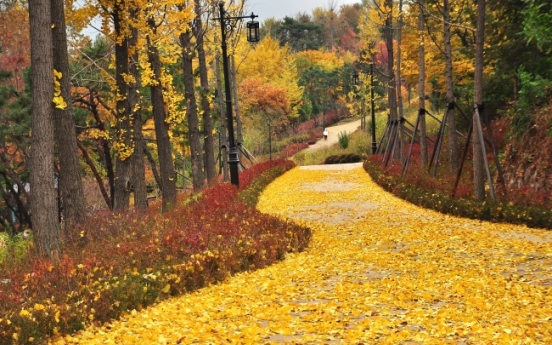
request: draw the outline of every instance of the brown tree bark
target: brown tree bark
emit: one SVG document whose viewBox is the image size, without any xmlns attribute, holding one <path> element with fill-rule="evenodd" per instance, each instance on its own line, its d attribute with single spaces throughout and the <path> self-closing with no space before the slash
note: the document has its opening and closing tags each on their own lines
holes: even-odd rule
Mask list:
<svg viewBox="0 0 552 345">
<path fill-rule="evenodd" d="M 110 208 L 112 204 L 109 196 L 104 186 L 102 178 L 95 165 L 93 161 L 86 150 L 86 148 L 78 141 L 78 147 L 80 150 L 86 163 L 89 167 L 92 173 L 95 178 L 101 193 L 103 197 L 107 207 Z"/>
<path fill-rule="evenodd" d="M 134 207 L 138 210 L 144 210 L 148 208 L 147 193 L 145 175 L 145 171 L 144 150 L 146 145 L 142 130 L 142 117 L 140 96 L 139 92 L 140 84 L 140 73 L 138 67 L 138 54 L 136 49 L 132 49 L 133 53 L 130 60 L 129 71 L 135 80 L 129 84 L 129 101 L 131 112 L 131 120 L 133 128 L 132 139 L 134 149 L 132 156 L 131 180 L 134 199 Z M 129 39 L 129 46 L 133 48 L 136 47 L 139 33 L 137 29 L 133 27 L 131 30 L 131 36 Z M 136 16 L 135 10 L 132 17 Z"/>
<path fill-rule="evenodd" d="M 194 22 L 194 28 L 193 32 L 196 40 L 200 78 L 201 91 L 200 95 L 201 107 L 203 114 L 204 156 L 205 157 L 204 162 L 205 163 L 204 170 L 208 183 L 210 184 L 215 181 L 216 173 L 216 167 L 214 149 L 213 126 L 211 116 L 211 108 L 208 96 L 210 92 L 208 78 L 206 56 L 204 48 L 204 37 L 205 31 L 201 17 L 203 13 L 200 1 L 195 1 L 195 12 L 198 14 Z"/>
<path fill-rule="evenodd" d="M 424 12 L 425 2 L 424 0 L 420 0 L 419 5 L 420 9 L 418 27 L 420 35 L 419 54 L 419 69 L 418 90 L 420 122 L 419 121 L 420 129 L 421 158 L 423 167 L 428 165 L 428 156 L 427 133 L 425 110 L 425 44 L 424 29 L 425 23 Z"/>
<path fill-rule="evenodd" d="M 224 181 L 229 181 L 228 150 L 228 143 L 226 123 L 227 123 L 225 108 L 225 104 L 224 87 L 223 82 L 221 76 L 221 68 L 220 63 L 221 55 L 217 53 L 215 60 L 215 77 L 216 75 L 218 93 L 217 96 L 219 105 L 220 117 L 220 131 L 219 150 L 221 150 L 220 158 L 223 170 L 222 172 Z"/>
<path fill-rule="evenodd" d="M 449 129 L 449 142 L 450 164 L 450 170 L 454 171 L 458 170 L 459 164 L 458 139 L 456 131 L 456 125 L 455 110 L 452 106 L 455 101 L 453 80 L 452 59 L 451 38 L 450 7 L 449 0 L 444 0 L 443 12 L 444 24 L 445 63 L 446 93 L 446 98 L 449 105 L 447 108 L 447 122 Z"/>
<path fill-rule="evenodd" d="M 404 143 L 406 140 L 404 128 L 404 124 L 402 120 L 404 116 L 403 106 L 402 89 L 401 58 L 402 51 L 401 47 L 402 43 L 403 12 L 403 0 L 399 0 L 399 14 L 397 36 L 397 65 L 396 69 L 397 73 L 397 97 L 398 113 L 398 117 L 401 121 L 399 123 L 399 154 L 401 163 L 404 163 L 405 157 L 404 147 Z"/>
<path fill-rule="evenodd" d="M 235 64 L 235 59 L 233 55 L 229 57 L 229 61 L 231 77 L 230 80 L 231 88 L 234 110 L 234 114 L 236 125 L 236 139 L 237 143 L 243 143 L 243 128 L 241 119 L 241 115 L 238 98 L 237 87 L 236 80 L 237 82 L 237 72 Z M 238 153 L 241 159 L 241 153 L 239 150 Z"/>
<path fill-rule="evenodd" d="M 116 81 L 118 95 L 116 104 L 117 124 L 116 137 L 117 143 L 121 148 L 116 151 L 116 165 L 114 187 L 113 210 L 117 211 L 128 209 L 129 205 L 131 188 L 130 174 L 131 170 L 131 161 L 130 157 L 127 153 L 132 147 L 130 112 L 130 106 L 128 98 L 129 88 L 127 83 L 123 77 L 129 73 L 129 63 L 128 38 L 124 32 L 127 24 L 124 19 L 126 15 L 126 10 L 123 2 L 116 2 L 112 15 L 114 23 L 115 32 L 117 36 L 117 41 L 115 45 Z"/>
<path fill-rule="evenodd" d="M 477 107 L 483 104 L 483 80 L 484 48 L 485 13 L 485 0 L 477 0 L 477 19 L 476 43 L 475 52 L 475 64 L 474 87 L 474 106 Z M 485 196 L 484 169 L 482 149 L 483 141 L 482 143 L 477 133 L 477 128 L 478 124 L 474 122 L 473 148 L 474 198 L 477 200 L 483 200 Z M 474 112 L 473 120 L 478 122 L 477 112 Z"/>
<path fill-rule="evenodd" d="M 51 11 L 53 27 L 52 31 L 53 39 L 53 50 L 54 68 L 58 71 L 62 73 L 61 84 L 61 94 L 68 106 L 64 109 L 54 108 L 54 114 L 57 144 L 59 155 L 60 179 L 58 187 L 61 193 L 61 201 L 63 204 L 63 215 L 66 228 L 83 221 L 86 218 L 84 189 L 82 183 L 82 176 L 79 161 L 74 115 L 72 109 L 71 86 L 69 70 L 67 40 L 63 0 L 51 0 L 52 12 Z"/>
<path fill-rule="evenodd" d="M 192 182 L 194 191 L 199 191 L 203 186 L 204 177 L 203 176 L 203 166 L 202 149 L 200 141 L 199 128 L 199 120 L 197 110 L 197 103 L 195 95 L 193 68 L 192 60 L 193 60 L 192 34 L 191 30 L 188 30 L 180 35 L 180 41 L 182 48 L 182 63 L 184 79 L 184 84 L 186 103 L 186 113 L 188 124 L 188 130 L 190 145 L 192 173 Z"/>
<path fill-rule="evenodd" d="M 396 86 L 394 63 L 393 34 L 393 22 L 392 11 L 389 11 L 386 17 L 384 31 L 384 36 L 388 55 L 387 68 L 388 69 L 387 73 L 389 78 L 387 88 L 388 99 L 389 117 L 390 121 L 398 121 L 397 107 Z M 394 145 L 398 145 L 399 138 L 398 123 L 395 122 L 396 124 L 395 130 L 392 133 L 393 137 L 389 139 L 395 144 L 387 148 L 392 150 Z M 386 0 L 386 6 L 391 9 L 393 6 L 393 0 Z M 394 150 L 397 155 L 399 150 Z"/>
<path fill-rule="evenodd" d="M 150 85 L 157 146 L 160 170 L 162 197 L 162 212 L 166 212 L 175 205 L 177 201 L 176 188 L 176 176 L 174 164 L 172 157 L 169 133 L 169 126 L 166 120 L 167 118 L 161 80 L 161 65 L 158 48 L 152 44 L 150 37 L 147 37 L 147 41 L 148 57 L 157 85 Z M 155 32 L 156 24 L 153 17 L 148 19 L 148 26 Z"/>
<path fill-rule="evenodd" d="M 60 229 L 57 216 L 56 192 L 54 186 L 54 124 L 53 105 L 54 87 L 51 18 L 51 0 L 34 0 L 29 2 L 29 9 L 31 44 L 32 101 L 32 107 L 31 111 L 32 121 L 31 128 L 32 132 L 31 143 L 31 215 L 34 232 L 34 241 L 38 254 L 58 261 L 62 250 Z"/>
</svg>

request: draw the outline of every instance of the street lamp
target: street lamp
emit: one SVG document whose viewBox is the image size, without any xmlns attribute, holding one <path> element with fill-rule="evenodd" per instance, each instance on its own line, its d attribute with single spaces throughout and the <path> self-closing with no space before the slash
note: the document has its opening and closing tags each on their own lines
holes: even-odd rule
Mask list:
<svg viewBox="0 0 552 345">
<path fill-rule="evenodd" d="M 260 37 L 259 32 L 259 23 L 253 20 L 258 16 L 253 14 L 246 16 L 230 17 L 224 9 L 224 2 L 220 1 L 219 6 L 220 17 L 215 19 L 220 20 L 221 34 L 221 42 L 225 90 L 227 121 L 229 144 L 228 152 L 231 182 L 234 185 L 239 186 L 239 170 L 238 172 L 239 159 L 234 134 L 233 115 L 231 93 L 229 77 L 229 68 L 227 52 L 226 36 L 227 32 L 232 30 L 236 21 L 245 18 L 251 18 L 251 21 L 247 23 L 247 40 L 250 42 L 258 42 Z"/>
</svg>

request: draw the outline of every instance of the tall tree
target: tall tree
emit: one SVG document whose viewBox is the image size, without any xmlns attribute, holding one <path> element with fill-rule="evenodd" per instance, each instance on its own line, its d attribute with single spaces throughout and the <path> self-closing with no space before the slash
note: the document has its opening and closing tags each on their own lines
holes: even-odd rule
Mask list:
<svg viewBox="0 0 552 345">
<path fill-rule="evenodd" d="M 450 167 L 451 171 L 456 171 L 459 165 L 458 158 L 458 149 L 456 127 L 455 109 L 454 107 L 455 101 L 453 79 L 452 57 L 451 38 L 451 21 L 449 0 L 443 0 L 443 10 L 444 32 L 445 60 L 446 95 L 446 99 L 448 105 L 446 110 L 447 114 L 447 122 L 449 129 Z"/>
<path fill-rule="evenodd" d="M 279 36 L 280 45 L 283 46 L 287 44 L 294 52 L 306 50 L 317 50 L 324 44 L 323 28 L 322 24 L 311 22 L 302 22 L 286 16 L 276 31 Z"/>
<path fill-rule="evenodd" d="M 177 200 L 176 189 L 176 176 L 174 164 L 172 157 L 170 140 L 169 135 L 169 125 L 167 122 L 168 117 L 163 92 L 162 73 L 162 69 L 159 51 L 155 43 L 153 42 L 152 37 L 157 37 L 157 24 L 153 15 L 149 15 L 147 19 L 148 27 L 150 31 L 146 38 L 147 46 L 147 54 L 155 82 L 150 84 L 151 97 L 155 127 L 156 138 L 160 169 L 162 196 L 162 212 L 167 211 L 175 205 Z"/>
<path fill-rule="evenodd" d="M 209 99 L 210 87 L 209 89 L 208 68 L 206 58 L 204 39 L 205 31 L 202 19 L 203 12 L 200 0 L 195 2 L 195 11 L 197 15 L 194 21 L 193 29 L 193 33 L 196 40 L 201 90 L 200 96 L 203 125 L 205 166 L 204 168 L 205 174 L 209 183 L 213 182 L 216 176 L 216 170 L 214 154 L 214 147 L 213 128 L 211 116 L 211 107 Z"/>
<path fill-rule="evenodd" d="M 393 132 L 393 138 L 392 138 L 394 145 L 401 145 L 397 142 L 399 138 L 399 123 L 395 122 L 399 120 L 397 110 L 396 83 L 394 65 L 394 60 L 393 37 L 394 39 L 393 30 L 393 0 L 385 0 L 385 12 L 384 35 L 387 53 L 387 69 L 388 85 L 387 87 L 389 115 L 389 120 L 396 123 L 395 129 Z"/>
<path fill-rule="evenodd" d="M 139 210 L 144 210 L 148 208 L 146 183 L 145 178 L 145 168 L 144 153 L 146 149 L 146 143 L 143 135 L 142 126 L 143 127 L 140 91 L 141 79 L 139 67 L 138 46 L 138 39 L 139 31 L 136 27 L 132 27 L 131 31 L 131 35 L 129 39 L 129 46 L 131 53 L 130 57 L 129 72 L 132 77 L 133 81 L 129 83 L 129 104 L 131 108 L 131 118 L 133 129 L 133 135 L 132 140 L 134 147 L 132 158 L 132 175 L 132 187 L 134 198 L 134 207 Z M 132 17 L 135 18 L 138 16 L 137 10 L 132 10 Z"/>
<path fill-rule="evenodd" d="M 39 255 L 59 260 L 62 251 L 60 229 L 57 217 L 57 210 L 56 195 L 54 185 L 54 126 L 53 109 L 54 87 L 51 18 L 51 0 L 35 0 L 29 2 L 29 8 L 31 47 L 32 95 L 32 111 L 31 168 L 31 195 L 33 228 L 35 232 L 34 241 Z"/>
<path fill-rule="evenodd" d="M 420 126 L 420 141 L 422 165 L 425 166 L 428 164 L 428 154 L 426 126 L 425 105 L 425 84 L 426 76 L 425 69 L 426 65 L 425 60 L 425 39 L 424 28 L 425 18 L 424 14 L 425 2 L 424 0 L 419 0 L 419 16 L 418 27 L 420 36 L 419 49 L 419 72 L 418 87 Z"/>
<path fill-rule="evenodd" d="M 69 68 L 67 40 L 63 0 L 51 0 L 52 12 L 51 10 L 53 27 L 52 31 L 53 39 L 53 50 L 54 68 L 61 73 L 60 88 L 61 86 L 61 94 L 66 104 L 65 108 L 56 107 L 54 111 L 57 144 L 59 155 L 59 160 L 60 176 L 58 188 L 60 188 L 63 205 L 63 214 L 66 225 L 69 226 L 75 223 L 80 223 L 84 218 L 86 214 L 85 209 L 85 200 L 79 160 L 74 115 L 72 110 L 71 89 L 71 84 L 69 74 Z"/>
<path fill-rule="evenodd" d="M 221 75 L 221 55 L 217 52 L 215 59 L 215 74 L 218 93 L 217 91 L 218 106 L 220 114 L 219 149 L 219 162 L 222 168 L 222 173 L 225 182 L 229 180 L 228 150 L 228 143 L 226 123 L 227 117 L 225 105 L 224 84 Z"/>
<path fill-rule="evenodd" d="M 116 118 L 117 122 L 116 147 L 116 166 L 114 186 L 113 210 L 123 210 L 128 209 L 131 189 L 130 173 L 131 167 L 132 144 L 130 110 L 131 112 L 128 96 L 129 85 L 125 79 L 129 74 L 128 23 L 126 19 L 128 16 L 128 9 L 125 2 L 117 2 L 114 5 L 112 15 L 115 33 L 115 62 L 116 66 L 115 70 L 116 74 Z"/>
<path fill-rule="evenodd" d="M 482 147 L 485 144 L 480 139 L 478 135 L 477 127 L 480 123 L 479 113 L 478 109 L 483 106 L 483 78 L 485 23 L 485 10 L 486 0 L 477 0 L 477 28 L 476 35 L 475 58 L 474 93 L 474 105 L 475 109 L 473 119 L 473 148 L 474 198 L 477 200 L 483 200 L 485 197 L 484 170 Z"/>
<path fill-rule="evenodd" d="M 195 50 L 192 44 L 192 32 L 191 27 L 179 35 L 182 48 L 182 65 L 183 71 L 186 106 L 186 115 L 188 122 L 188 132 L 190 143 L 192 174 L 192 182 L 194 191 L 199 191 L 203 186 L 203 162 L 199 131 L 199 119 L 197 109 L 198 109 L 195 94 L 195 86 L 193 68 L 193 55 Z"/>
<path fill-rule="evenodd" d="M 396 69 L 397 77 L 397 92 L 398 114 L 398 118 L 400 119 L 399 126 L 399 151 L 401 162 L 403 162 L 405 153 L 402 146 L 405 141 L 405 135 L 403 119 L 404 119 L 403 101 L 402 94 L 402 68 L 401 59 L 402 49 L 401 47 L 402 43 L 403 17 L 404 16 L 403 9 L 403 0 L 399 0 L 399 16 L 398 20 L 397 41 L 397 65 Z"/>
</svg>

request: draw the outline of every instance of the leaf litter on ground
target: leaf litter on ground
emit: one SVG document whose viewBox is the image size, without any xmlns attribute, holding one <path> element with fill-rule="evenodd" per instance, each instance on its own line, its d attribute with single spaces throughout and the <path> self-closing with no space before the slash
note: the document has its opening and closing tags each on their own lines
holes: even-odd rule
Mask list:
<svg viewBox="0 0 552 345">
<path fill-rule="evenodd" d="M 279 178 L 263 192 L 258 207 L 263 212 L 292 220 L 313 229 L 313 239 L 306 253 L 290 254 L 284 261 L 264 269 L 238 274 L 223 283 L 165 301 L 139 312 L 133 311 L 117 321 L 98 327 L 91 327 L 75 335 L 52 339 L 53 344 L 386 344 L 552 344 L 552 244 L 546 231 L 507 224 L 496 224 L 452 217 L 416 207 L 387 193 L 374 184 L 358 163 L 344 166 L 298 167 Z"/>
</svg>

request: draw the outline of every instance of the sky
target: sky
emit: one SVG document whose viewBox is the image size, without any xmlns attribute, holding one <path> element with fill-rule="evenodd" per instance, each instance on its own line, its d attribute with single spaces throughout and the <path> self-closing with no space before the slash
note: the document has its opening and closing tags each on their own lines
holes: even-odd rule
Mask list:
<svg viewBox="0 0 552 345">
<path fill-rule="evenodd" d="M 285 16 L 294 17 L 299 13 L 306 13 L 311 15 L 313 10 L 318 7 L 328 8 L 331 3 L 335 4 L 338 10 L 343 4 L 350 4 L 361 3 L 361 0 L 247 0 L 246 5 L 246 11 L 245 15 L 252 13 L 259 16 L 256 20 L 262 24 L 267 19 L 273 17 L 276 19 L 283 19 Z M 96 30 L 89 28 L 84 29 L 83 33 L 91 37 L 95 37 L 97 34 Z M 99 26 L 100 24 L 98 20 L 95 25 Z M 78 0 L 77 3 L 84 2 L 83 0 Z"/>
<path fill-rule="evenodd" d="M 362 0 L 247 0 L 247 13 L 254 12 L 254 14 L 259 15 L 257 19 L 260 23 L 269 18 L 273 17 L 276 19 L 282 19 L 286 16 L 293 17 L 298 13 L 303 13 L 312 14 L 312 10 L 318 7 L 328 8 L 330 3 L 336 4 L 338 9 L 345 4 L 351 4 L 360 3 Z"/>
</svg>

